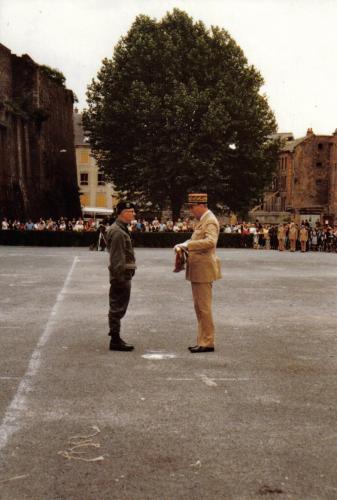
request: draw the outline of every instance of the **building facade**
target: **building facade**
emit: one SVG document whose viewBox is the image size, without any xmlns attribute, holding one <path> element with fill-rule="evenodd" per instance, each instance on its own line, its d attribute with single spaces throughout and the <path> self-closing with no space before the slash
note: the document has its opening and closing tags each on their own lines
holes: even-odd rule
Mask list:
<svg viewBox="0 0 337 500">
<path fill-rule="evenodd" d="M 80 189 L 80 200 L 82 212 L 90 214 L 103 213 L 108 213 L 112 211 L 118 202 L 118 197 L 111 183 L 105 183 L 104 174 L 100 172 L 95 160 L 91 155 L 91 148 L 85 136 L 82 125 L 82 115 L 75 110 L 74 117 L 75 143 L 77 171 L 78 182 Z"/>
<path fill-rule="evenodd" d="M 317 221 L 333 223 L 337 220 L 337 132 L 331 135 L 315 135 L 312 129 L 308 129 L 306 136 L 295 140 L 292 134 L 279 134 L 282 144 L 278 167 L 270 190 L 265 193 L 263 204 L 250 212 L 257 218 L 267 221 L 272 213 L 280 221 L 286 218 L 299 222 L 304 219 L 309 219 L 313 224 Z"/>
<path fill-rule="evenodd" d="M 80 207 L 76 171 L 73 122 L 72 118 L 74 97 L 72 92 L 64 87 L 50 68 L 36 64 L 28 55 L 16 56 L 7 48 L 0 44 L 0 216 L 20 219 L 46 217 L 77 217 L 80 213 Z"/>
</svg>

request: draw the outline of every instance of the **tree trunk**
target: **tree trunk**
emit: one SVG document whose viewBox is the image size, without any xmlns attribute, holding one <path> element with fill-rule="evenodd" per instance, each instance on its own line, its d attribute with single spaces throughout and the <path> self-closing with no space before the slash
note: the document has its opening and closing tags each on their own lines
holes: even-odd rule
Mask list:
<svg viewBox="0 0 337 500">
<path fill-rule="evenodd" d="M 180 211 L 183 204 L 182 200 L 179 198 L 175 197 L 171 197 L 171 205 L 172 215 L 172 219 L 174 222 L 178 220 L 180 217 Z"/>
</svg>

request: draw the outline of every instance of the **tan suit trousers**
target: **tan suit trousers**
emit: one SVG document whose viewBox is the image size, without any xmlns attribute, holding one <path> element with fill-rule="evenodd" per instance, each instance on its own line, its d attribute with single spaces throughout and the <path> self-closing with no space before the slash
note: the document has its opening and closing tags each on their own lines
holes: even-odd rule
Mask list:
<svg viewBox="0 0 337 500">
<path fill-rule="evenodd" d="M 296 251 L 296 244 L 297 240 L 293 239 L 290 239 L 290 251 Z"/>
<path fill-rule="evenodd" d="M 197 345 L 205 347 L 214 347 L 214 326 L 212 314 L 212 282 L 207 283 L 199 283 L 191 282 L 195 310 L 198 322 L 198 332 Z"/>
</svg>

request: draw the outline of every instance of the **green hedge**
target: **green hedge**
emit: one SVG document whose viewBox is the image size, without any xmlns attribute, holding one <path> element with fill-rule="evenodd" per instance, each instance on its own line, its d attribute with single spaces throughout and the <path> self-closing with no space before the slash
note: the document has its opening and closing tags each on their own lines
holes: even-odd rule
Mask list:
<svg viewBox="0 0 337 500">
<path fill-rule="evenodd" d="M 73 232 L 33 231 L 25 231 L 8 230 L 4 231 L 0 231 L 0 245 L 17 245 L 36 246 L 59 247 L 79 246 L 88 247 L 96 242 L 98 238 L 98 233 L 94 232 L 87 232 L 83 233 Z"/>
<path fill-rule="evenodd" d="M 37 246 L 60 247 L 88 247 L 96 244 L 98 237 L 98 232 L 86 232 L 82 233 L 74 232 L 24 231 L 4 231 L 0 230 L 0 245 L 18 245 Z M 160 233 L 152 232 L 150 233 L 133 233 L 132 237 L 135 247 L 164 248 L 169 248 L 190 238 L 191 233 L 176 233 L 168 232 Z M 230 234 L 220 233 L 218 247 L 223 248 L 252 248 L 252 236 L 243 236 L 239 234 Z"/>
<path fill-rule="evenodd" d="M 171 233 L 173 232 L 153 233 L 133 233 L 132 237 L 135 247 L 149 247 L 156 248 L 160 247 L 164 248 L 171 247 L 178 243 L 182 243 L 191 237 L 191 233 Z M 243 236 L 239 234 L 230 234 L 220 233 L 218 243 L 218 247 L 223 248 L 252 248 L 253 244 L 253 240 L 252 236 Z"/>
</svg>

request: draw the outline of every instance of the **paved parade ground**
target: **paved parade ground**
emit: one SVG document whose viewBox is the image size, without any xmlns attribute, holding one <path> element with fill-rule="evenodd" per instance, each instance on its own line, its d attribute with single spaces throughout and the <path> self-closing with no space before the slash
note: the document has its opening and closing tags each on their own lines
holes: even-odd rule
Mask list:
<svg viewBox="0 0 337 500">
<path fill-rule="evenodd" d="M 243 250 L 219 250 L 224 278 L 214 285 L 214 311 L 216 326 L 216 349 L 214 353 L 190 354 L 186 347 L 195 343 L 196 325 L 190 287 L 182 274 L 173 274 L 173 251 L 168 249 L 136 249 L 138 268 L 133 284 L 131 303 L 123 325 L 123 339 L 136 345 L 132 353 L 108 351 L 107 322 L 108 290 L 107 253 L 71 248 L 0 247 L 0 343 L 0 500 L 116 500 L 292 499 L 337 499 L 337 254 L 301 253 Z"/>
</svg>

